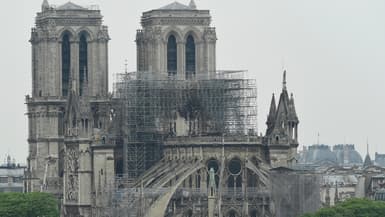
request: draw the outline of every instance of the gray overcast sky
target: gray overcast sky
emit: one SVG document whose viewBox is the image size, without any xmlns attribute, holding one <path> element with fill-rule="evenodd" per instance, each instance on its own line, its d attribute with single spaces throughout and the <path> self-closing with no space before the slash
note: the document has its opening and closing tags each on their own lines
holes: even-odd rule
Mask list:
<svg viewBox="0 0 385 217">
<path fill-rule="evenodd" d="M 372 158 L 375 152 L 385 153 L 384 130 L 385 114 L 385 0 L 241 0 L 235 1 L 213 0 L 195 0 L 199 9 L 210 9 L 213 19 L 212 25 L 217 28 L 217 69 L 247 69 L 252 77 L 257 79 L 258 87 L 258 124 L 260 133 L 265 131 L 265 123 L 272 92 L 279 94 L 281 89 L 282 67 L 286 68 L 288 73 L 288 90 L 294 93 L 297 112 L 300 119 L 300 143 L 306 145 L 317 142 L 317 133 L 320 132 L 320 142 L 331 145 L 339 143 L 354 143 L 361 153 L 366 153 L 366 140 L 368 136 Z M 24 95 L 31 93 L 31 48 L 28 42 L 36 13 L 40 10 L 42 0 L 3 1 L 0 16 L 1 33 L 0 37 L 1 95 L 0 129 L 1 141 L 0 158 L 2 162 L 7 151 L 20 162 L 25 162 L 28 153 L 27 136 L 27 119 L 24 115 L 26 108 L 24 104 Z M 108 25 L 111 38 L 109 50 L 110 81 L 114 73 L 124 71 L 124 60 L 128 59 L 130 72 L 136 70 L 136 50 L 134 42 L 136 31 L 140 26 L 139 21 L 142 11 L 158 8 L 172 2 L 172 0 L 73 0 L 73 2 L 82 5 L 98 4 L 104 16 L 104 24 Z M 49 0 L 50 4 L 62 5 L 66 0 Z M 189 0 L 180 0 L 181 3 L 188 4 Z"/>
</svg>

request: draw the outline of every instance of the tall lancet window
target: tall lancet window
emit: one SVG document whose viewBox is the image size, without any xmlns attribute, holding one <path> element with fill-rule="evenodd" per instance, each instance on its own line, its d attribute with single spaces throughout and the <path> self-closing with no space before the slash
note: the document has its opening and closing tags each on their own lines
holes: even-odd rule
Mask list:
<svg viewBox="0 0 385 217">
<path fill-rule="evenodd" d="M 167 48 L 167 67 L 168 75 L 171 76 L 176 75 L 177 73 L 177 46 L 176 39 L 174 35 L 170 35 L 168 39 Z"/>
<path fill-rule="evenodd" d="M 185 52 L 186 50 L 186 55 L 185 53 L 186 59 L 186 79 L 190 79 L 194 77 L 196 72 L 196 59 L 195 52 L 196 52 L 194 39 L 190 34 L 187 38 Z"/>
<path fill-rule="evenodd" d="M 87 74 L 88 69 L 88 65 L 87 54 L 88 56 L 87 47 L 87 39 L 85 34 L 81 34 L 79 44 L 79 79 L 80 83 L 79 88 L 79 95 L 83 95 L 85 83 L 87 82 L 88 78 L 88 72 Z"/>
<path fill-rule="evenodd" d="M 62 96 L 68 96 L 69 89 L 70 71 L 71 60 L 70 59 L 71 57 L 70 52 L 71 54 L 70 47 L 70 39 L 69 34 L 65 33 L 63 36 L 62 41 L 62 47 L 61 51 L 62 61 Z"/>
</svg>

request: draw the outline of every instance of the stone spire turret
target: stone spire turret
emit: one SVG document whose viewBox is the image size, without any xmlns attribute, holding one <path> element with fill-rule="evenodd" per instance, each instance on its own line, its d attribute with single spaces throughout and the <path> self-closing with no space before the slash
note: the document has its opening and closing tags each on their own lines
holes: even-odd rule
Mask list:
<svg viewBox="0 0 385 217">
<path fill-rule="evenodd" d="M 43 0 L 42 7 L 42 11 L 45 11 L 49 9 L 49 5 L 48 0 Z"/>
<path fill-rule="evenodd" d="M 283 84 L 282 82 L 283 86 L 282 88 L 284 92 L 285 91 L 287 90 L 286 83 L 286 70 L 284 70 L 283 77 Z"/>
<path fill-rule="evenodd" d="M 289 110 L 289 120 L 294 121 L 296 123 L 298 123 L 298 118 L 296 112 L 294 101 L 294 97 L 292 92 L 289 100 L 289 106 L 288 104 Z"/>
<path fill-rule="evenodd" d="M 369 152 L 369 145 L 367 140 L 367 154 L 365 158 L 363 166 L 364 168 L 367 167 L 372 166 L 372 163 Z"/>
<path fill-rule="evenodd" d="M 197 7 L 194 0 L 191 0 L 189 4 L 189 6 L 190 8 L 195 10 L 196 8 L 197 10 Z"/>
<path fill-rule="evenodd" d="M 275 97 L 274 93 L 273 93 L 271 101 L 270 109 L 269 114 L 267 118 L 267 123 L 266 121 L 267 127 L 267 133 L 268 135 L 274 126 L 275 121 L 276 117 L 276 106 Z"/>
<path fill-rule="evenodd" d="M 338 183 L 336 180 L 335 185 L 335 192 L 334 201 L 334 205 L 335 205 L 339 202 L 339 198 L 338 194 L 339 196 L 338 189 Z"/>
</svg>

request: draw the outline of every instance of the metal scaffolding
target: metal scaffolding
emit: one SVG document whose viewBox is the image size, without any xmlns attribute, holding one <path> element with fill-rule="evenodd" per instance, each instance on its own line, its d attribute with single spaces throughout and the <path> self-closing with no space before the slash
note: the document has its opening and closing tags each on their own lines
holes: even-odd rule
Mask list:
<svg viewBox="0 0 385 217">
<path fill-rule="evenodd" d="M 224 136 L 255 135 L 257 131 L 257 105 L 256 80 L 244 78 L 245 71 L 218 71 L 215 78 L 208 78 L 204 76 L 196 76 L 188 80 L 182 80 L 175 77 L 163 77 L 159 74 L 140 72 L 122 73 L 116 75 L 116 81 L 113 86 L 113 96 L 120 109 L 119 115 L 121 126 L 121 138 L 123 138 L 124 172 L 134 179 L 148 169 L 162 157 L 162 142 L 169 137 L 184 136 Z"/>
</svg>

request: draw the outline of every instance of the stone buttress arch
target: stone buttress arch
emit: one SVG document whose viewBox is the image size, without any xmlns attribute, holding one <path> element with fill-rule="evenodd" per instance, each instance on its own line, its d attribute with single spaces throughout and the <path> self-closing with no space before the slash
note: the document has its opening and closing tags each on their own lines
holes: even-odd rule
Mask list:
<svg viewBox="0 0 385 217">
<path fill-rule="evenodd" d="M 267 187 L 270 185 L 269 178 L 268 169 L 264 167 L 260 164 L 260 168 L 258 168 L 250 161 L 246 161 L 245 166 L 246 168 L 251 170 L 252 171 L 256 174 L 257 174 L 261 182 Z"/>
<path fill-rule="evenodd" d="M 172 197 L 175 192 L 187 177 L 188 177 L 200 169 L 201 169 L 206 166 L 200 162 L 196 164 L 190 169 L 186 171 L 188 172 L 186 173 L 181 177 L 178 180 L 169 191 L 164 193 L 164 195 L 157 199 L 154 203 L 149 209 L 145 216 L 148 217 L 156 217 L 163 216 Z M 174 178 L 175 176 L 171 177 Z"/>
</svg>

